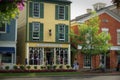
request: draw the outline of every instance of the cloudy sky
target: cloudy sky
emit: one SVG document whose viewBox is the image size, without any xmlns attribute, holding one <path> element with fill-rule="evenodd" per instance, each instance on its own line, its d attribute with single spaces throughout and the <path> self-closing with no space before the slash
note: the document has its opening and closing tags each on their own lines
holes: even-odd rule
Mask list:
<svg viewBox="0 0 120 80">
<path fill-rule="evenodd" d="M 89 8 L 93 9 L 93 6 L 92 5 L 98 2 L 102 2 L 107 4 L 105 5 L 108 6 L 112 4 L 112 1 L 111 3 L 112 0 L 69 0 L 72 1 L 71 8 L 71 19 L 74 19 L 75 17 L 83 14 L 86 13 L 86 9 Z"/>
</svg>

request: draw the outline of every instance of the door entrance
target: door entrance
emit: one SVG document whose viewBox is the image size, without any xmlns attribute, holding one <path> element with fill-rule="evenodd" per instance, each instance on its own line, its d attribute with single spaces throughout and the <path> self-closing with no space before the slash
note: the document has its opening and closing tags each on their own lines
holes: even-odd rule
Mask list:
<svg viewBox="0 0 120 80">
<path fill-rule="evenodd" d="M 52 48 L 46 48 L 45 51 L 45 59 L 46 65 L 52 65 L 54 62 L 54 49 Z"/>
</svg>

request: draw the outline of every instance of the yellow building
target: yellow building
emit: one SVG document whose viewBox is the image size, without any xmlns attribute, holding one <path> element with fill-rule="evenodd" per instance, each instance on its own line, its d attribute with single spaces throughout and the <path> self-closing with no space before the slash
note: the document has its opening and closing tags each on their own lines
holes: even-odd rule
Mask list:
<svg viewBox="0 0 120 80">
<path fill-rule="evenodd" d="M 20 13 L 18 21 L 18 45 L 17 60 L 18 64 L 37 65 L 57 65 L 61 64 L 66 65 L 71 65 L 71 61 L 70 44 L 70 39 L 69 35 L 70 25 L 70 6 L 71 2 L 67 0 L 29 0 L 31 1 L 27 1 L 25 5 L 25 9 Z"/>
</svg>

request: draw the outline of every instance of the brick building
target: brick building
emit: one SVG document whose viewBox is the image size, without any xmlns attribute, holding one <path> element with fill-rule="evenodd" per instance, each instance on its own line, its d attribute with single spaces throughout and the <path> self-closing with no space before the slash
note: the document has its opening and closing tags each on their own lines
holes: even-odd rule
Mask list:
<svg viewBox="0 0 120 80">
<path fill-rule="evenodd" d="M 93 6 L 97 13 L 101 21 L 100 24 L 100 32 L 103 31 L 110 33 L 111 37 L 111 40 L 108 42 L 112 44 L 111 48 L 110 49 L 107 54 L 108 55 L 100 55 L 89 57 L 86 55 L 80 54 L 80 52 L 77 56 L 78 61 L 79 63 L 80 69 L 86 68 L 90 68 L 90 67 L 94 68 L 98 68 L 100 63 L 100 60 L 103 60 L 103 62 L 106 68 L 109 69 L 115 69 L 117 65 L 117 64 L 120 60 L 120 53 L 119 55 L 120 51 L 120 14 L 118 10 L 117 10 L 115 6 L 112 5 L 112 6 L 105 7 L 105 4 L 103 3 L 97 3 L 93 5 Z M 91 12 L 92 10 L 91 9 L 87 9 L 87 13 L 79 16 L 72 20 L 71 21 L 71 27 L 75 32 L 76 34 L 78 29 L 77 28 L 78 24 L 85 22 L 85 21 L 90 19 L 91 17 L 90 11 Z M 81 47 L 79 45 L 77 49 L 80 50 Z"/>
</svg>

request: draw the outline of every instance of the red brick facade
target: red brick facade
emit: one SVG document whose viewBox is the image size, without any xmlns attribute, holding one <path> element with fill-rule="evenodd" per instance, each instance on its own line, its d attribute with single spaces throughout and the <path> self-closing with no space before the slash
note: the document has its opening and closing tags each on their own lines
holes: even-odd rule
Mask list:
<svg viewBox="0 0 120 80">
<path fill-rule="evenodd" d="M 108 42 L 112 44 L 112 46 L 119 46 L 117 43 L 117 29 L 120 29 L 120 22 L 116 19 L 112 17 L 112 16 L 107 13 L 103 13 L 99 15 L 100 21 L 101 19 L 100 26 L 100 33 L 102 28 L 106 28 L 109 29 L 109 32 L 111 36 L 111 40 Z M 106 68 L 115 69 L 117 65 L 117 56 L 118 56 L 115 50 L 110 50 L 107 55 L 106 58 Z M 92 56 L 92 58 L 91 63 L 93 64 L 91 64 L 92 68 L 98 68 L 100 63 L 100 56 L 98 55 L 96 56 Z M 77 61 L 78 59 L 80 69 L 84 68 L 84 55 L 79 53 L 77 56 Z M 78 30 L 76 26 L 78 25 L 74 25 L 74 26 L 71 26 L 74 31 L 77 33 L 77 29 Z M 105 21 L 106 20 L 108 21 Z M 74 27 L 74 30 L 73 28 Z"/>
</svg>

